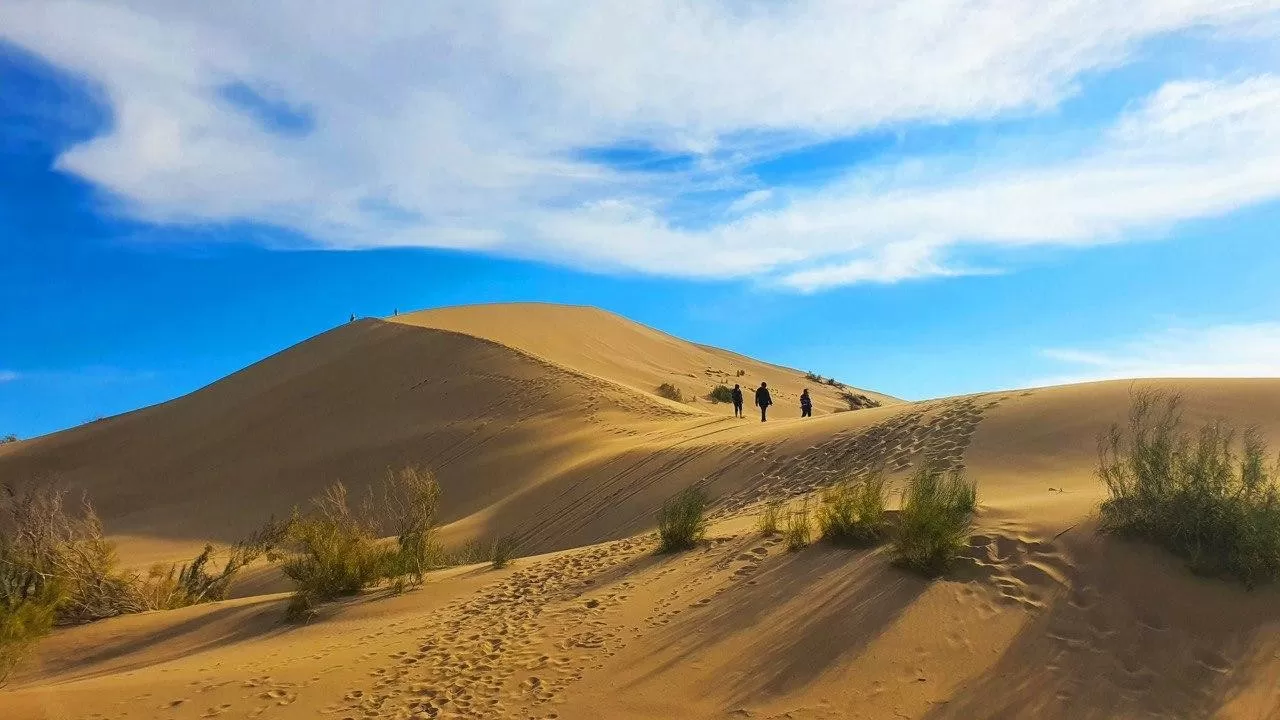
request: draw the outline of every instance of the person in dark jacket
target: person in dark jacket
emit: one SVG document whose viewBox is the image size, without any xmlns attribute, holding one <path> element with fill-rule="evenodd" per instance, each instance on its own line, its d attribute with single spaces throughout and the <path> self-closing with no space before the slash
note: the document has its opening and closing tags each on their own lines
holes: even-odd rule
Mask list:
<svg viewBox="0 0 1280 720">
<path fill-rule="evenodd" d="M 735 417 L 743 417 L 744 396 L 739 384 L 736 383 L 731 393 Z"/>
<path fill-rule="evenodd" d="M 763 423 L 767 420 L 767 409 L 772 403 L 771 395 L 767 387 L 767 383 L 762 382 L 760 386 L 756 391 L 755 396 L 755 404 L 761 409 L 761 419 Z"/>
<path fill-rule="evenodd" d="M 803 391 L 800 397 L 800 404 L 802 415 L 802 417 L 812 417 L 812 402 L 807 388 L 803 390 Z"/>
</svg>

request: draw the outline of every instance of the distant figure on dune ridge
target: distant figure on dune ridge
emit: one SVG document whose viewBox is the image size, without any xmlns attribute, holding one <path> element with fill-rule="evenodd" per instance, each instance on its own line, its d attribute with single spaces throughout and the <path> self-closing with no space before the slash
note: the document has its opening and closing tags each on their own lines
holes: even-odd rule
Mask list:
<svg viewBox="0 0 1280 720">
<path fill-rule="evenodd" d="M 354 322 L 355 318 L 355 316 L 353 312 L 350 316 L 349 322 Z"/>
<path fill-rule="evenodd" d="M 735 384 L 731 393 L 735 417 L 743 417 L 744 396 L 739 384 Z"/>
<path fill-rule="evenodd" d="M 767 410 L 769 406 L 773 404 L 766 382 L 762 382 L 760 386 L 756 391 L 755 396 L 755 404 L 761 409 L 761 421 L 764 422 L 767 420 Z"/>
<path fill-rule="evenodd" d="M 812 417 L 812 402 L 807 388 L 803 390 L 803 391 L 800 397 L 800 404 L 802 415 L 802 417 Z"/>
</svg>

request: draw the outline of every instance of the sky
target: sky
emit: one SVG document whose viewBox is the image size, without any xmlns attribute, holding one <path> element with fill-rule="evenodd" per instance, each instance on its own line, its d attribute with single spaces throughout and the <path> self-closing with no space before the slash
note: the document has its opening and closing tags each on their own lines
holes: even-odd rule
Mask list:
<svg viewBox="0 0 1280 720">
<path fill-rule="evenodd" d="M 0 433 L 31 437 L 182 395 L 348 319 L 453 304 L 528 300 L 597 305 L 674 334 L 910 399 L 1115 377 L 1280 376 L 1280 0 L 866 0 L 862 2 L 731 0 L 494 0 L 490 2 L 239 0 L 8 0 L 0 5 Z"/>
</svg>

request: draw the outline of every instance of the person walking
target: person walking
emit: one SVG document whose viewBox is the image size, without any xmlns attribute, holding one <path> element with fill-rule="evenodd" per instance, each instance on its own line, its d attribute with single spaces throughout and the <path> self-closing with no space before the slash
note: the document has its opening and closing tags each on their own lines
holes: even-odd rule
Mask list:
<svg viewBox="0 0 1280 720">
<path fill-rule="evenodd" d="M 743 417 L 744 396 L 739 384 L 736 383 L 731 393 L 735 417 Z"/>
<path fill-rule="evenodd" d="M 773 404 L 766 382 L 762 382 L 760 386 L 756 391 L 755 396 L 755 404 L 760 408 L 761 414 L 761 421 L 764 422 L 767 420 L 767 411 L 769 406 Z"/>
<path fill-rule="evenodd" d="M 812 417 L 812 402 L 807 388 L 803 390 L 803 391 L 800 397 L 800 404 L 802 415 L 802 417 Z"/>
</svg>

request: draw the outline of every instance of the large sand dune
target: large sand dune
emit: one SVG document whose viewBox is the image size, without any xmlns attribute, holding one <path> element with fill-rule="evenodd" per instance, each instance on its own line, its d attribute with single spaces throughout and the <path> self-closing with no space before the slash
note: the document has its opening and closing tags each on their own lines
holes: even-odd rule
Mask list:
<svg viewBox="0 0 1280 720">
<path fill-rule="evenodd" d="M 514 532 L 531 554 L 508 569 L 459 568 L 439 573 L 421 589 L 396 597 L 369 596 L 332 606 L 319 621 L 298 629 L 281 625 L 282 595 L 260 594 L 189 609 L 121 618 L 56 632 L 0 698 L 3 718 L 159 717 L 955 718 L 1280 717 L 1280 593 L 1197 578 L 1157 549 L 1100 537 L 1091 516 L 1103 492 L 1094 474 L 1096 434 L 1125 415 L 1132 383 L 1112 382 L 907 403 L 877 395 L 885 407 L 840 413 L 835 389 L 822 388 L 817 418 L 802 420 L 791 405 L 804 374 L 685 342 L 593 309 L 522 304 L 432 311 L 346 325 L 170 403 L 0 449 L 0 481 L 25 481 L 47 472 L 90 491 L 130 563 L 179 556 L 206 539 L 226 541 L 338 479 L 359 487 L 393 466 L 417 462 L 441 477 L 450 539 Z M 980 512 L 965 563 L 943 579 L 929 582 L 890 566 L 885 549 L 846 550 L 817 545 L 795 554 L 752 530 L 757 501 L 768 495 L 801 496 L 841 475 L 885 467 L 898 479 L 924 460 L 963 466 L 980 485 Z M 1255 426 L 1280 445 L 1280 380 L 1161 380 L 1137 384 L 1183 392 L 1191 421 L 1220 417 Z M 710 542 L 689 554 L 653 556 L 653 511 L 669 493 L 703 479 L 718 503 Z M 784 397 L 772 421 L 736 420 L 720 405 L 672 403 L 651 393 L 663 381 L 706 392 L 724 373 L 748 387 L 767 379 Z"/>
</svg>

